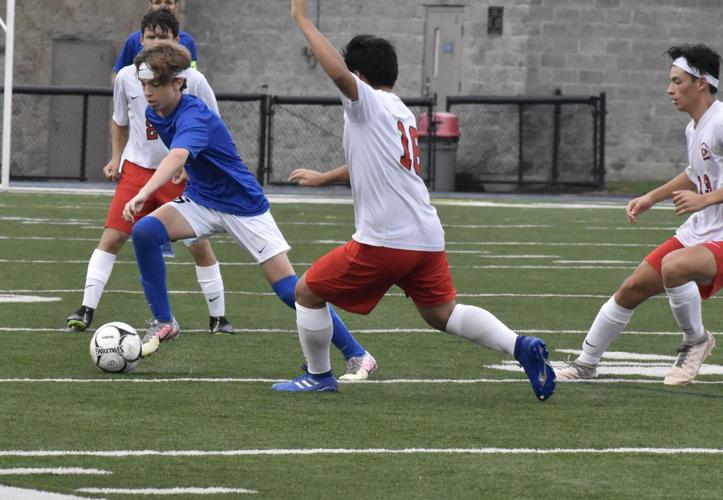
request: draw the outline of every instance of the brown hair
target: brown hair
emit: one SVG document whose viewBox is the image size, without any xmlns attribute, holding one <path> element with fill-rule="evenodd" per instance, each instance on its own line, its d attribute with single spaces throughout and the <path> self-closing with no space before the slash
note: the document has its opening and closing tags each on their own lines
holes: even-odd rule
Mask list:
<svg viewBox="0 0 723 500">
<path fill-rule="evenodd" d="M 191 64 L 191 55 L 187 48 L 181 46 L 174 42 L 166 41 L 162 41 L 151 47 L 143 50 L 135 57 L 134 64 L 137 71 L 141 64 L 145 62 L 147 66 L 151 69 L 156 76 L 151 84 L 164 86 L 168 84 L 182 71 L 189 68 Z"/>
</svg>

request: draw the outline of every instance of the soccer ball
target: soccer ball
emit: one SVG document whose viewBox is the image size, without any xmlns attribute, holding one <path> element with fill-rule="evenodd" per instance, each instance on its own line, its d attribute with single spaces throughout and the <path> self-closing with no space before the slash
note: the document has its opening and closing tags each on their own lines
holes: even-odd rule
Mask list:
<svg viewBox="0 0 723 500">
<path fill-rule="evenodd" d="M 100 326 L 95 332 L 90 342 L 90 355 L 92 360 L 101 370 L 112 373 L 127 372 L 132 371 L 140 361 L 142 344 L 141 338 L 133 327 L 121 322 L 112 322 Z"/>
</svg>

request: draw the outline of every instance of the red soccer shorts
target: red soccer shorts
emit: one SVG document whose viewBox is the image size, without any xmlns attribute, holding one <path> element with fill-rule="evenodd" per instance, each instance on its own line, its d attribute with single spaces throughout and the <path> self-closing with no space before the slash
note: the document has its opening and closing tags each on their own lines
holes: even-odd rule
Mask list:
<svg viewBox="0 0 723 500">
<path fill-rule="evenodd" d="M 723 242 L 709 242 L 703 244 L 714 256 L 716 260 L 717 270 L 716 276 L 713 282 L 709 285 L 698 285 L 701 297 L 707 299 L 716 294 L 723 286 Z M 662 275 L 662 260 L 667 254 L 685 247 L 676 237 L 671 237 L 660 245 L 646 256 L 644 260 L 654 268 L 658 273 Z"/>
<path fill-rule="evenodd" d="M 445 251 L 432 252 L 396 249 L 366 245 L 352 240 L 346 244 L 337 248 L 315 261 L 305 275 L 306 284 L 317 296 L 347 311 L 360 314 L 367 314 L 371 312 L 392 285 L 396 284 L 403 290 L 406 296 L 411 297 L 418 307 L 427 308 L 454 301 L 456 294 Z"/>
<path fill-rule="evenodd" d="M 106 221 L 105 227 L 119 230 L 127 234 L 131 234 L 133 224 L 124 220 L 122 216 L 123 210 L 127 202 L 131 200 L 154 174 L 155 170 L 144 168 L 126 160 L 123 164 L 121 176 L 110 205 Z M 175 184 L 169 181 L 154 193 L 145 203 L 142 209 L 135 217 L 135 221 L 152 212 L 159 207 L 181 195 L 185 187 L 185 183 Z"/>
</svg>

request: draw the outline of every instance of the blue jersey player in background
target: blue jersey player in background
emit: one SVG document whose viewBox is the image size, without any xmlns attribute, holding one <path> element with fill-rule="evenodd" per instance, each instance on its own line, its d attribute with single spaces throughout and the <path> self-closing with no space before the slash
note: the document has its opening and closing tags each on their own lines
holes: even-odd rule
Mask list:
<svg viewBox="0 0 723 500">
<path fill-rule="evenodd" d="M 297 277 L 287 255 L 290 248 L 277 226 L 269 210 L 269 203 L 256 179 L 239 157 L 233 140 L 223 120 L 209 109 L 202 100 L 181 92 L 185 86 L 184 72 L 190 65 L 190 58 L 186 49 L 174 43 L 162 42 L 138 54 L 135 63 L 147 102 L 146 118 L 153 125 L 169 151 L 154 174 L 136 196 L 127 203 L 124 209 L 124 217 L 129 220 L 140 210 L 148 197 L 184 167 L 189 179 L 183 195 L 143 218 L 134 225 L 132 236 L 143 287 L 154 317 L 153 322 L 144 339 L 143 355 L 148 355 L 156 351 L 161 342 L 177 337 L 181 329 L 172 314 L 167 292 L 165 264 L 161 252 L 164 243 L 181 239 L 205 238 L 214 233 L 226 232 L 258 262 L 272 288 L 283 302 L 294 308 Z M 365 379 L 376 370 L 376 361 L 352 336 L 339 317 L 332 311 L 334 329 L 333 342 L 347 358 L 347 373 L 341 379 Z"/>
<path fill-rule="evenodd" d="M 113 68 L 113 73 L 114 77 L 122 68 L 133 64 L 135 58 L 142 49 L 141 36 L 141 32 L 137 31 L 130 34 L 126 40 L 117 58 Z M 191 67 L 196 67 L 198 58 L 195 43 L 191 35 L 180 30 L 178 43 L 184 46 L 189 50 L 191 57 Z M 170 10 L 172 13 L 177 14 L 180 2 L 180 0 L 148 0 L 148 7 L 149 11 L 164 8 Z"/>
</svg>

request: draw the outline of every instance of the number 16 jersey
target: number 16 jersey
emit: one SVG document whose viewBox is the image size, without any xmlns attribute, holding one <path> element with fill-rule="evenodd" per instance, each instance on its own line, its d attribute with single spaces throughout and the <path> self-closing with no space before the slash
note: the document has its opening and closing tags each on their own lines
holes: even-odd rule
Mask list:
<svg viewBox="0 0 723 500">
<path fill-rule="evenodd" d="M 428 191 L 420 175 L 416 122 L 414 115 L 395 94 L 373 88 L 355 76 L 359 98 L 353 102 L 342 94 L 345 121 L 343 142 L 350 179 L 354 204 L 356 231 L 352 239 L 367 245 L 401 249 L 425 251 L 444 251 L 444 232 L 435 209 L 431 204 Z"/>
</svg>

